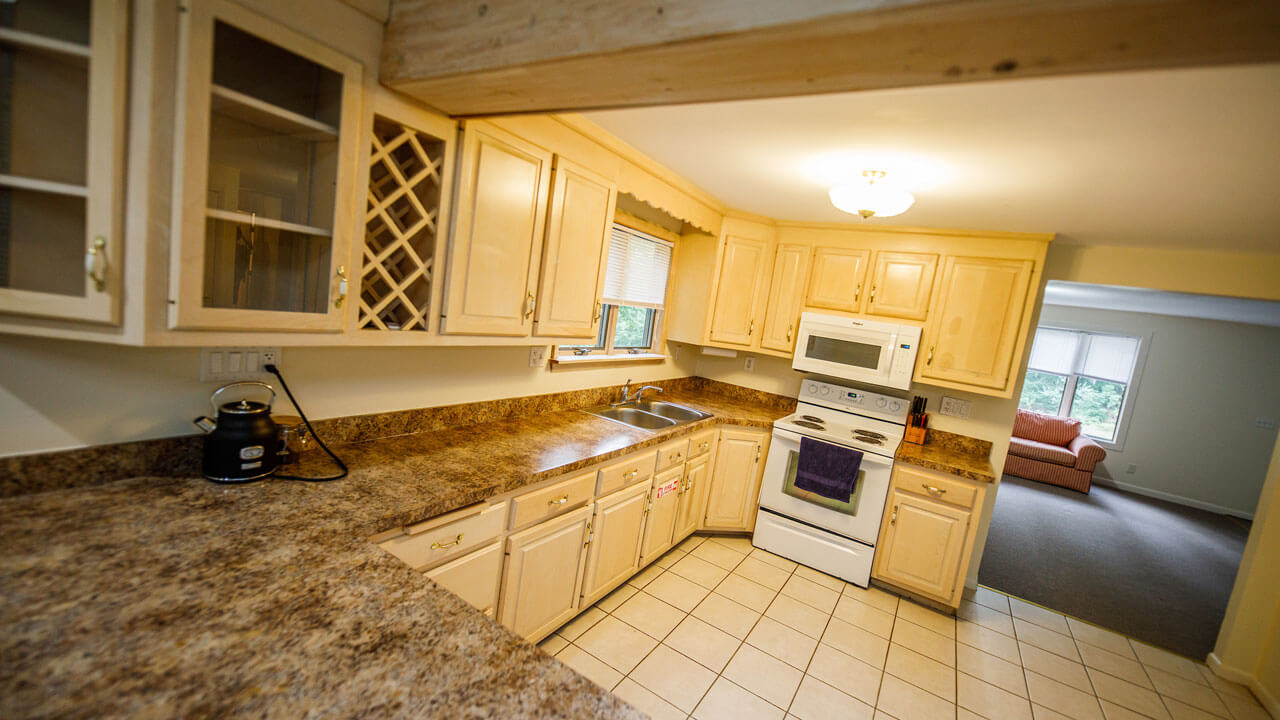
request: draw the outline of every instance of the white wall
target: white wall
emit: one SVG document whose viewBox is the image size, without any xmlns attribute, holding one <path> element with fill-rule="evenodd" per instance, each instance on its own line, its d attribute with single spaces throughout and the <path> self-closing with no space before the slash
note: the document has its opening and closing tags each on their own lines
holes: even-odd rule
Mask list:
<svg viewBox="0 0 1280 720">
<path fill-rule="evenodd" d="M 1041 313 L 1040 324 L 1134 334 L 1153 333 L 1137 393 L 1131 397 L 1133 412 L 1122 451 L 1111 450 L 1094 474 L 1101 480 L 1220 512 L 1252 517 L 1276 437 L 1276 430 L 1255 427 L 1256 417 L 1280 420 L 1280 328 L 1189 318 L 1052 305 L 1045 304 Z M 1136 473 L 1126 473 L 1129 464 L 1137 464 Z"/>
<path fill-rule="evenodd" d="M 14 455 L 193 433 L 192 417 L 210 412 L 208 396 L 219 384 L 199 382 L 199 349 L 132 348 L 0 335 L 0 456 Z M 528 347 L 478 348 L 284 348 L 280 368 L 311 419 L 453 404 L 620 384 L 628 378 L 644 381 L 692 375 L 695 364 L 694 350 L 672 344 L 679 359 L 653 364 L 555 370 L 528 367 Z"/>
</svg>

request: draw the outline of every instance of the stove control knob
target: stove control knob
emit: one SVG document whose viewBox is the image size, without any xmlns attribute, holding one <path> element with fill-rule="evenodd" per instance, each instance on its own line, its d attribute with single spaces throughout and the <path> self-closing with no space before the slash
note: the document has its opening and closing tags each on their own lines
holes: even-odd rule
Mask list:
<svg viewBox="0 0 1280 720">
<path fill-rule="evenodd" d="M 821 394 L 825 396 L 830 394 L 830 387 L 823 385 L 825 386 L 821 386 Z"/>
<path fill-rule="evenodd" d="M 894 412 L 900 411 L 901 407 L 901 402 L 894 400 L 890 405 L 890 410 Z"/>
<path fill-rule="evenodd" d="M 888 402 L 887 399 L 882 397 L 877 400 L 877 407 L 882 409 L 886 407 Z"/>
<path fill-rule="evenodd" d="M 810 385 L 808 388 L 808 392 L 811 394 L 817 394 L 818 392 L 818 387 L 815 385 Z"/>
</svg>

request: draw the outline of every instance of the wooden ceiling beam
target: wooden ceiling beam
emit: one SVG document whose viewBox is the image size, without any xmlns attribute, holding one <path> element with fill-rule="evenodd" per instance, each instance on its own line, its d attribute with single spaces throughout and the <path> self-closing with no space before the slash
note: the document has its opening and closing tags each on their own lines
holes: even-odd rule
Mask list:
<svg viewBox="0 0 1280 720">
<path fill-rule="evenodd" d="M 380 81 L 455 116 L 568 111 L 787 96 L 1022 77 L 1280 61 L 1280 3 L 1275 0 L 778 0 L 542 0 L 533 3 L 513 0 L 394 0 L 384 42 Z"/>
</svg>

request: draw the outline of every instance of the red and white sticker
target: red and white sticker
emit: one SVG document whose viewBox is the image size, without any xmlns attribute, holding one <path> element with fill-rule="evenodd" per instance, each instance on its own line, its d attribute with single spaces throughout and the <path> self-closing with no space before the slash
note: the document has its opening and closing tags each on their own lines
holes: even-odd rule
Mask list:
<svg viewBox="0 0 1280 720">
<path fill-rule="evenodd" d="M 677 491 L 680 485 L 680 479 L 676 479 L 658 488 L 657 497 L 659 499 L 672 492 Z"/>
</svg>

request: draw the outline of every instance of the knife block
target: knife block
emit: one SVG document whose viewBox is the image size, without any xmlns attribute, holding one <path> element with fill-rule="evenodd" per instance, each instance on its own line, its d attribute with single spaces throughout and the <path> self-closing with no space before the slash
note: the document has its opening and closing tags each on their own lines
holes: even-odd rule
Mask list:
<svg viewBox="0 0 1280 720">
<path fill-rule="evenodd" d="M 905 428 L 904 441 L 910 443 L 918 445 L 922 445 L 926 442 L 928 419 L 928 414 L 917 415 L 913 414 L 908 418 L 908 426 Z"/>
</svg>

